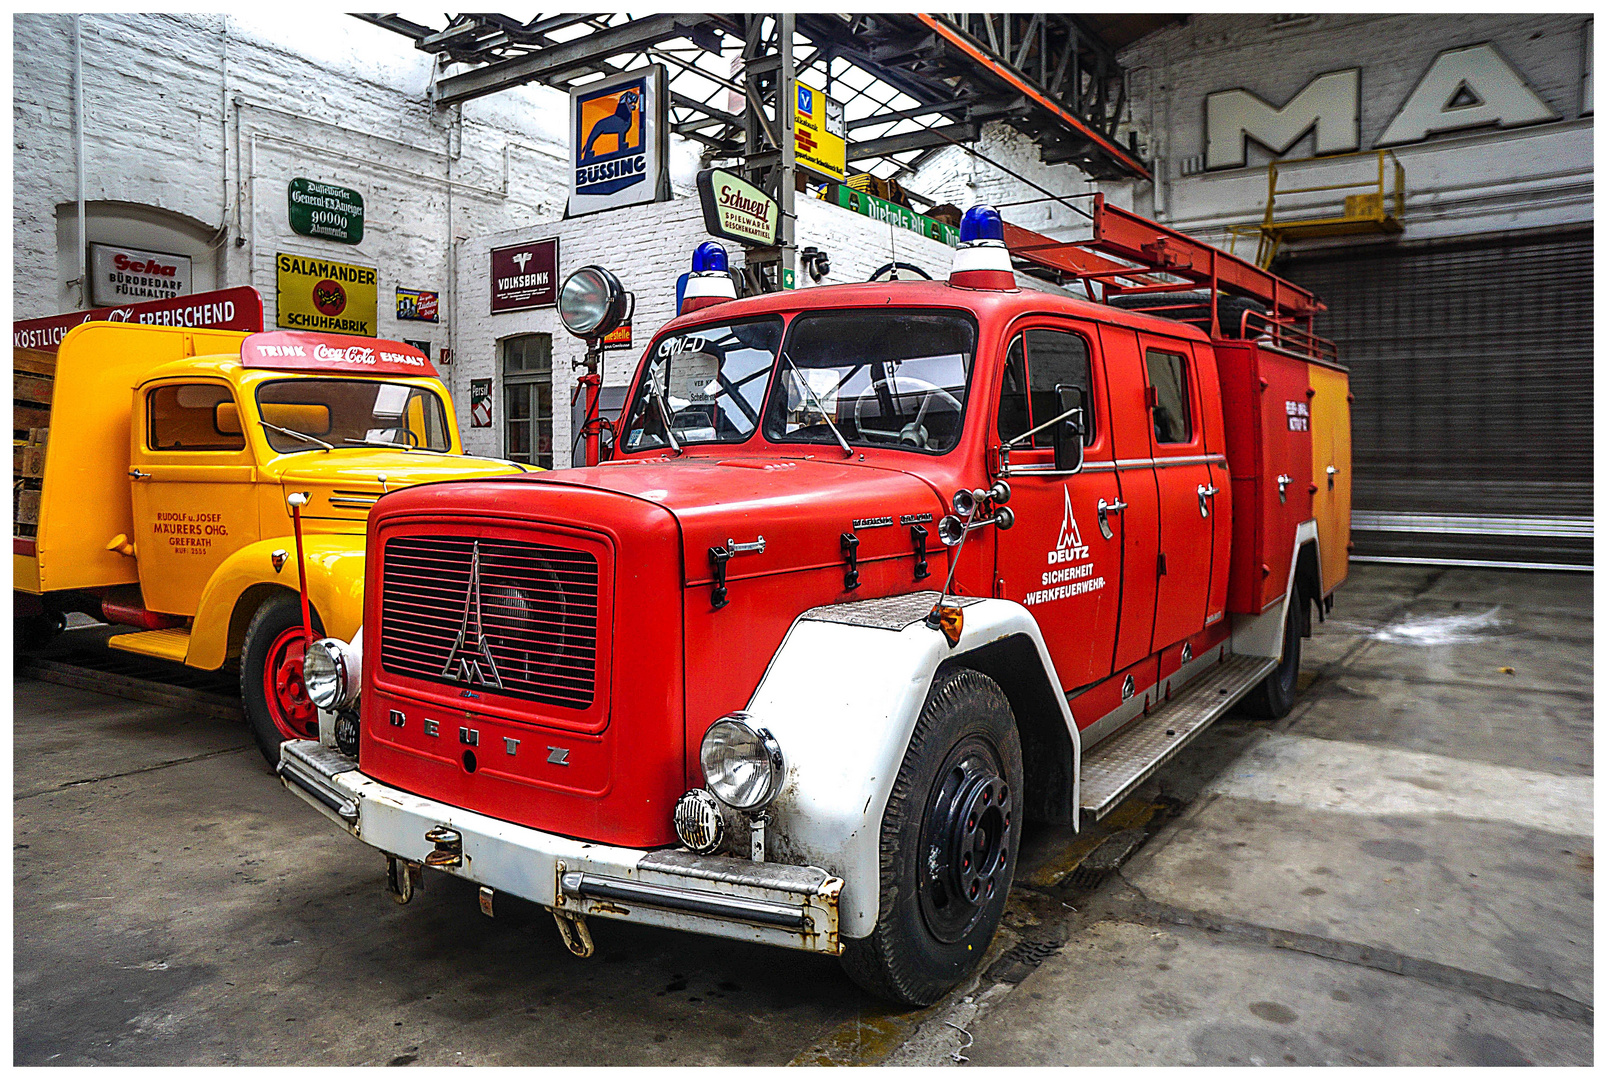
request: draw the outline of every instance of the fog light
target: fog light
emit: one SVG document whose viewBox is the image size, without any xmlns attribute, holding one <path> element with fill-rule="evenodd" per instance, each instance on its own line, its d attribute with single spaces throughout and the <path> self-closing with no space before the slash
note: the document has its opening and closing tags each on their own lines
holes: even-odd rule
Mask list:
<svg viewBox="0 0 1607 1080">
<path fill-rule="evenodd" d="M 728 715 L 713 723 L 704 736 L 700 751 L 700 760 L 709 788 L 723 803 L 738 810 L 753 811 L 767 806 L 779 792 L 784 774 L 784 762 L 779 744 L 766 728 L 753 726 L 753 718 L 739 711 Z"/>
<path fill-rule="evenodd" d="M 724 839 L 724 821 L 719 802 L 704 788 L 687 791 L 677 802 L 674 814 L 674 826 L 677 836 L 687 848 L 698 854 L 711 854 L 722 846 Z"/>
</svg>

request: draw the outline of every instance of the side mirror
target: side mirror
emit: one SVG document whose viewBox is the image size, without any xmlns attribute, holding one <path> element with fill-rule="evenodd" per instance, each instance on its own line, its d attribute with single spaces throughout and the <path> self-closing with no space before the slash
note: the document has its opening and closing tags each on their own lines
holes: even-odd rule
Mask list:
<svg viewBox="0 0 1607 1080">
<path fill-rule="evenodd" d="M 1084 459 L 1083 419 L 1085 415 L 1082 387 L 1061 385 L 1056 388 L 1062 412 L 1069 413 L 1062 422 L 1055 425 L 1053 429 L 1054 467 L 1056 472 L 1075 473 L 1082 471 Z"/>
</svg>

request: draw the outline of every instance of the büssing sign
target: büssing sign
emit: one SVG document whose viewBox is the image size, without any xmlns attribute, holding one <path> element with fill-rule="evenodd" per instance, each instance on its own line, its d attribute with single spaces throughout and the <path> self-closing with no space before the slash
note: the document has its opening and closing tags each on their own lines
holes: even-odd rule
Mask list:
<svg viewBox="0 0 1607 1080">
<path fill-rule="evenodd" d="M 761 189 L 724 170 L 710 169 L 698 173 L 697 184 L 706 229 L 711 235 L 751 246 L 774 246 L 777 241 L 779 225 L 779 204 Z"/>
<path fill-rule="evenodd" d="M 667 141 L 665 75 L 663 65 L 653 65 L 576 88 L 570 92 L 571 184 L 568 211 L 571 216 L 668 198 Z"/>
</svg>

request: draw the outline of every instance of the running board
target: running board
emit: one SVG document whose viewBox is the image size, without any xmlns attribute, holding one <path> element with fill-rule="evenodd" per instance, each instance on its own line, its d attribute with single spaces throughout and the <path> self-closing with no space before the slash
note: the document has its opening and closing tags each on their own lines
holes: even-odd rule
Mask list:
<svg viewBox="0 0 1607 1080">
<path fill-rule="evenodd" d="M 1080 784 L 1081 816 L 1085 824 L 1099 820 L 1116 808 L 1125 798 L 1260 682 L 1279 663 L 1275 657 L 1234 656 L 1205 672 L 1160 707 L 1094 747 L 1082 757 Z"/>
<path fill-rule="evenodd" d="M 108 639 L 107 643 L 109 647 L 123 651 L 181 663 L 185 662 L 190 641 L 190 630 L 170 628 L 117 635 Z"/>
</svg>

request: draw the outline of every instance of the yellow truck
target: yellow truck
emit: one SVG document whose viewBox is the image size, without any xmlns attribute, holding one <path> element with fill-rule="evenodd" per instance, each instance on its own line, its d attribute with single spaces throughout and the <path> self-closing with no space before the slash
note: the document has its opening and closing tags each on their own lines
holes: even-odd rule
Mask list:
<svg viewBox="0 0 1607 1080">
<path fill-rule="evenodd" d="M 300 495 L 307 586 L 314 632 L 350 639 L 361 626 L 367 516 L 384 492 L 425 482 L 529 471 L 526 465 L 464 455 L 448 393 L 427 357 L 411 346 L 388 340 L 293 332 L 247 333 L 91 322 L 67 333 L 55 358 L 18 350 L 14 360 L 14 615 L 18 647 L 38 646 L 60 632 L 70 611 L 130 629 L 109 639 L 110 647 L 212 670 L 237 663 L 245 714 L 265 758 L 276 764 L 283 739 L 317 738 L 318 715 L 302 683 L 303 628 L 291 496 Z"/>
</svg>

